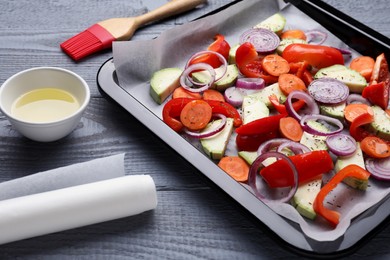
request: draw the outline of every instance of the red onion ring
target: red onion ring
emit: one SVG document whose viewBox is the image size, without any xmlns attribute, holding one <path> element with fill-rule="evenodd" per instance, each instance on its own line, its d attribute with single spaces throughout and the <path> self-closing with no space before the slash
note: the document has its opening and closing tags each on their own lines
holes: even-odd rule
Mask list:
<svg viewBox="0 0 390 260">
<path fill-rule="evenodd" d="M 194 138 L 204 138 L 212 136 L 222 131 L 224 128 L 226 124 L 227 120 L 226 116 L 222 114 L 213 114 L 213 116 L 218 118 L 222 119 L 220 124 L 218 124 L 218 126 L 214 128 L 204 132 L 195 132 L 191 131 L 186 128 L 184 128 L 184 132 L 188 135 Z"/>
<path fill-rule="evenodd" d="M 289 115 L 299 121 L 301 120 L 302 116 L 296 112 L 294 108 L 293 109 L 292 100 L 294 98 L 299 99 L 303 99 L 305 102 L 308 108 L 306 111 L 300 110 L 302 112 L 307 112 L 303 114 L 319 114 L 320 112 L 319 108 L 317 104 L 313 98 L 308 94 L 302 91 L 295 90 L 290 93 L 287 97 L 286 102 L 285 100 L 286 109 Z"/>
<path fill-rule="evenodd" d="M 388 181 L 390 181 L 390 156 L 386 158 L 381 159 L 367 158 L 365 161 L 365 165 L 368 172 L 370 172 L 373 177 L 379 180 Z"/>
<path fill-rule="evenodd" d="M 242 105 L 244 96 L 241 90 L 233 86 L 226 89 L 224 93 L 225 100 L 230 104 L 235 107 L 239 107 Z"/>
<path fill-rule="evenodd" d="M 349 95 L 346 101 L 346 104 L 359 103 L 366 104 L 370 106 L 371 106 L 370 100 L 369 102 L 366 98 L 363 97 L 359 94 L 354 94 L 354 93 Z"/>
<path fill-rule="evenodd" d="M 326 77 L 322 78 L 316 79 L 309 84 L 308 89 L 309 94 L 313 97 L 313 99 L 320 103 L 324 104 L 328 104 L 335 105 L 345 102 L 349 95 L 349 88 L 342 82 L 336 79 Z"/>
<path fill-rule="evenodd" d="M 273 148 L 279 147 L 282 144 L 288 142 L 290 142 L 290 140 L 286 138 L 274 138 L 276 139 L 271 139 L 262 143 L 259 147 L 257 151 L 257 154 L 258 156 L 270 151 Z"/>
<path fill-rule="evenodd" d="M 215 81 L 215 71 L 211 65 L 204 63 L 197 63 L 189 66 L 184 70 L 180 78 L 180 83 L 182 87 L 189 91 L 196 93 L 202 92 L 210 88 Z M 193 81 L 189 75 L 193 72 L 200 70 L 207 70 L 210 74 L 210 81 L 205 84 L 197 83 Z M 187 85 L 187 80 L 188 80 L 194 85 L 190 86 L 188 84 Z"/>
<path fill-rule="evenodd" d="M 357 148 L 357 144 L 354 138 L 353 138 L 349 135 L 338 133 L 340 134 L 336 134 L 328 136 L 327 137 L 325 142 L 329 150 L 330 151 L 337 156 L 350 156 L 355 153 L 355 152 Z"/>
<path fill-rule="evenodd" d="M 296 168 L 290 159 L 285 155 L 281 153 L 277 152 L 267 152 L 258 156 L 252 164 L 250 168 L 248 179 L 248 183 L 253 190 L 257 198 L 264 202 L 278 202 L 282 203 L 289 202 L 294 195 L 298 187 L 298 173 Z M 294 177 L 294 186 L 285 188 L 270 188 L 268 184 L 266 184 L 264 180 L 259 173 L 259 169 L 262 168 L 262 162 L 267 159 L 273 157 L 279 159 L 285 160 L 288 164 L 292 170 Z"/>
<path fill-rule="evenodd" d="M 265 82 L 263 78 L 238 78 L 236 82 L 236 87 L 239 88 L 253 90 L 259 90 L 264 88 L 265 86 Z"/>
<path fill-rule="evenodd" d="M 207 54 L 215 55 L 218 57 L 222 64 L 223 68 L 222 74 L 218 77 L 215 78 L 214 81 L 217 81 L 221 79 L 226 73 L 228 64 L 227 61 L 222 54 L 218 53 L 219 52 L 210 51 L 206 50 L 208 51 L 201 51 L 194 54 L 193 54 L 187 62 L 185 66 L 185 68 L 188 68 L 193 60 L 200 56 Z M 189 80 L 193 83 L 194 83 L 190 77 L 188 77 Z"/>
<path fill-rule="evenodd" d="M 324 43 L 327 38 L 327 33 L 324 32 L 319 30 L 308 30 L 310 31 L 305 31 L 306 39 L 307 37 L 306 41 L 311 44 L 322 45 L 320 44 Z"/>
<path fill-rule="evenodd" d="M 301 118 L 300 123 L 304 131 L 306 131 L 306 132 L 314 135 L 327 136 L 339 133 L 343 130 L 344 127 L 342 123 L 337 119 L 331 117 L 318 114 L 314 114 L 316 115 L 306 115 Z M 322 120 L 326 122 L 336 126 L 337 128 L 338 129 L 328 132 L 324 132 L 313 128 L 306 122 L 312 120 Z"/>
<path fill-rule="evenodd" d="M 251 28 L 240 35 L 239 40 L 240 45 L 244 43 L 245 42 L 250 42 L 255 48 L 257 52 L 262 53 L 267 53 L 275 51 L 277 47 L 278 47 L 280 43 L 280 39 L 277 34 L 276 35 L 273 31 L 263 28 Z"/>
<path fill-rule="evenodd" d="M 307 153 L 311 151 L 308 147 L 300 143 L 292 141 L 288 141 L 290 142 L 285 142 L 281 144 L 280 145 L 277 150 L 277 152 L 282 152 L 284 148 L 288 148 L 295 154 L 300 154 Z"/>
</svg>

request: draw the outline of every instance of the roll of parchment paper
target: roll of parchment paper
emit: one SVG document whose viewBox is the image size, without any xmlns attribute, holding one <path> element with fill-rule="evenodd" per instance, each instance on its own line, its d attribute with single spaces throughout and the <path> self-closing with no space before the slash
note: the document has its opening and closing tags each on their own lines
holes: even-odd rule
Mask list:
<svg viewBox="0 0 390 260">
<path fill-rule="evenodd" d="M 141 213 L 153 209 L 157 206 L 157 198 L 155 185 L 153 179 L 148 175 L 130 175 L 56 190 L 0 201 L 0 244 L 56 232 L 125 217 Z"/>
</svg>

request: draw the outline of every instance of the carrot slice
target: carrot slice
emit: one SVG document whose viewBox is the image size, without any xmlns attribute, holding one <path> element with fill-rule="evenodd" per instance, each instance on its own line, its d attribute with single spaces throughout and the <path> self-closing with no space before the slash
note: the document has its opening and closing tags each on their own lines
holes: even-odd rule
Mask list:
<svg viewBox="0 0 390 260">
<path fill-rule="evenodd" d="M 262 61 L 262 68 L 269 74 L 273 76 L 279 76 L 283 74 L 288 73 L 290 69 L 290 66 L 287 60 L 276 54 L 271 54 L 266 56 L 265 56 Z"/>
<path fill-rule="evenodd" d="M 369 82 L 374 68 L 375 61 L 372 57 L 366 56 L 360 56 L 353 59 L 350 64 L 350 68 L 358 72 Z"/>
<path fill-rule="evenodd" d="M 287 30 L 283 32 L 280 37 L 282 39 L 291 39 L 291 38 L 295 39 L 299 39 L 306 40 L 307 38 L 305 33 L 301 30 Z"/>
<path fill-rule="evenodd" d="M 203 99 L 206 100 L 213 100 L 225 102 L 225 99 L 222 93 L 216 90 L 212 89 L 208 89 L 203 92 Z"/>
<path fill-rule="evenodd" d="M 353 104 L 348 104 L 344 109 L 344 116 L 346 120 L 350 123 L 354 121 L 354 119 L 360 115 L 368 112 L 371 114 L 373 114 L 372 108 L 368 105 L 359 103 L 351 103 Z"/>
<path fill-rule="evenodd" d="M 284 94 L 287 95 L 291 92 L 295 90 L 306 91 L 307 89 L 305 84 L 303 80 L 302 80 L 298 77 L 292 74 L 282 74 L 281 76 L 280 74 L 278 81 L 279 87 Z"/>
<path fill-rule="evenodd" d="M 187 90 L 182 87 L 179 87 L 175 89 L 172 95 L 172 98 L 186 98 L 201 99 L 202 97 L 200 93 L 198 93 L 192 92 Z"/>
<path fill-rule="evenodd" d="M 374 136 L 368 136 L 363 139 L 360 144 L 362 151 L 369 156 L 375 158 L 385 158 L 390 157 L 390 147 L 385 141 L 378 137 Z"/>
<path fill-rule="evenodd" d="M 206 101 L 202 100 L 192 100 L 187 104 L 185 105 L 180 114 L 180 120 L 185 127 L 192 131 L 195 131 L 203 129 L 210 121 L 212 116 L 212 108 Z"/>
<path fill-rule="evenodd" d="M 248 178 L 250 166 L 245 162 L 245 160 L 238 156 L 225 156 L 219 161 L 218 166 L 223 170 L 229 175 L 237 181 L 242 182 L 246 182 Z"/>
<path fill-rule="evenodd" d="M 279 128 L 280 134 L 284 137 L 293 141 L 299 142 L 300 141 L 303 134 L 303 130 L 300 124 L 295 118 L 291 117 L 280 118 Z"/>
</svg>

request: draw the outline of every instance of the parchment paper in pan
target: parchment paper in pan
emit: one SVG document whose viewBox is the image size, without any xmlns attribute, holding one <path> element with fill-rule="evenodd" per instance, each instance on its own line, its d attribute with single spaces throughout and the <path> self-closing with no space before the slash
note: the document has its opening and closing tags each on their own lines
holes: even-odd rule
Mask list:
<svg viewBox="0 0 390 260">
<path fill-rule="evenodd" d="M 265 0 L 261 1 L 247 0 L 239 3 L 223 11 L 208 17 L 176 27 L 163 33 L 156 39 L 145 41 L 115 42 L 113 48 L 114 62 L 119 82 L 122 87 L 158 117 L 161 118 L 162 105 L 157 105 L 149 95 L 149 82 L 152 74 L 159 69 L 169 67 L 177 67 L 182 68 L 189 57 L 197 51 L 205 50 L 217 33 L 223 34 L 231 46 L 237 44 L 239 35 L 244 31 L 277 12 L 281 12 L 287 19 L 286 29 L 292 29 L 296 28 L 306 30 L 319 29 L 325 31 L 320 25 L 291 5 L 286 6 L 275 0 Z M 320 216 L 314 221 L 303 218 L 290 204 L 268 204 L 276 213 L 299 224 L 304 234 L 317 241 L 333 241 L 342 236 L 350 225 L 353 218 L 357 216 L 386 197 L 390 192 L 390 184 L 371 180 L 369 188 L 365 191 L 354 190 L 341 183 L 332 193 L 332 197 L 327 197 L 328 202 L 333 204 L 332 208 L 326 201 L 326 206 L 341 213 L 341 218 L 338 227 L 333 230 Z M 328 32 L 328 37 L 324 45 L 346 48 L 345 44 Z M 353 57 L 359 54 L 353 52 Z"/>
</svg>

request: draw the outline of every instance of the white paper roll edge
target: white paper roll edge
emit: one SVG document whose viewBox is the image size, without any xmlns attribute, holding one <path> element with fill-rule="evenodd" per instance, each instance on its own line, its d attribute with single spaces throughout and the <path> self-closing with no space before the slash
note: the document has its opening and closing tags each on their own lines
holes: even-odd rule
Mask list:
<svg viewBox="0 0 390 260">
<path fill-rule="evenodd" d="M 156 188 L 153 179 L 148 175 L 130 175 L 126 176 L 67 188 L 31 195 L 0 201 L 0 244 L 2 244 L 33 237 L 79 227 L 125 217 L 137 214 L 153 209 L 157 206 L 157 199 Z"/>
</svg>

